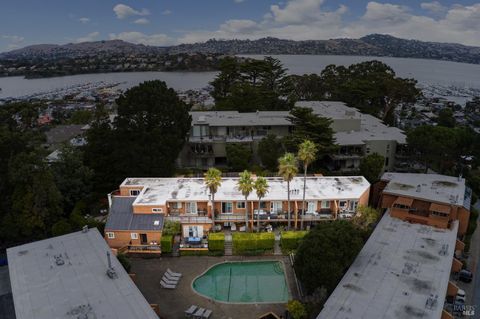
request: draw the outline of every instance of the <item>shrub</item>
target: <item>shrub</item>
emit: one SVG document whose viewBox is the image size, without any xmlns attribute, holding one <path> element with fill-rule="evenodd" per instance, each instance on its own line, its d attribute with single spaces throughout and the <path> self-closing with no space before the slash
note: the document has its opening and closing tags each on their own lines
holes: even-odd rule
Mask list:
<svg viewBox="0 0 480 319">
<path fill-rule="evenodd" d="M 130 273 L 131 265 L 130 259 L 129 259 L 127 255 L 120 253 L 117 256 L 117 258 L 123 267 L 126 271 L 128 273 Z"/>
<path fill-rule="evenodd" d="M 209 251 L 207 250 L 180 250 L 180 255 L 183 256 L 205 256 L 209 255 Z"/>
<path fill-rule="evenodd" d="M 223 252 L 224 250 L 225 234 L 223 233 L 209 233 L 208 238 L 208 247 L 210 251 L 216 251 Z"/>
<path fill-rule="evenodd" d="M 161 239 L 161 249 L 162 253 L 170 253 L 172 252 L 173 244 L 173 236 L 171 235 L 163 235 Z"/>
<path fill-rule="evenodd" d="M 233 233 L 232 240 L 233 238 L 233 252 L 236 254 L 247 254 L 253 251 L 256 255 L 258 251 L 264 251 L 262 252 L 273 250 L 275 238 L 273 233 Z"/>
<path fill-rule="evenodd" d="M 286 253 L 293 250 L 296 250 L 300 243 L 300 242 L 307 233 L 307 231 L 283 231 L 281 234 L 281 242 L 280 240 L 281 247 L 283 252 Z"/>
<path fill-rule="evenodd" d="M 61 220 L 57 222 L 52 226 L 51 231 L 53 236 L 58 236 L 70 233 L 71 231 L 72 233 L 72 227 L 70 223 L 65 219 L 61 219 Z"/>
<path fill-rule="evenodd" d="M 307 312 L 305 307 L 302 303 L 297 300 L 290 300 L 287 304 L 287 309 L 293 319 L 303 319 L 307 318 Z"/>
<path fill-rule="evenodd" d="M 170 221 L 166 221 L 163 228 L 162 234 L 165 235 L 176 235 L 181 233 L 181 226 L 180 222 Z"/>
</svg>

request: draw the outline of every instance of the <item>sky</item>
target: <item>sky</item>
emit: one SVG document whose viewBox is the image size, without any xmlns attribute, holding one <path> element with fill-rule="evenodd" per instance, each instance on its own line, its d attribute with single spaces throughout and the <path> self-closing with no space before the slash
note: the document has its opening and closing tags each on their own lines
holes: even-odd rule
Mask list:
<svg viewBox="0 0 480 319">
<path fill-rule="evenodd" d="M 0 0 L 0 53 L 33 44 L 60 44 L 76 42 L 116 39 L 149 45 L 162 46 L 205 41 L 211 38 L 222 39 L 255 39 L 268 36 L 297 40 L 341 38 L 356 38 L 373 33 L 389 34 L 397 37 L 427 41 L 452 42 L 480 46 L 480 0 L 453 1 L 449 0 L 428 1 L 400 0 L 381 1 L 347 0 L 340 1 L 324 0 L 285 0 L 281 1 L 259 0 L 127 0 L 120 1 L 102 0 Z"/>
</svg>

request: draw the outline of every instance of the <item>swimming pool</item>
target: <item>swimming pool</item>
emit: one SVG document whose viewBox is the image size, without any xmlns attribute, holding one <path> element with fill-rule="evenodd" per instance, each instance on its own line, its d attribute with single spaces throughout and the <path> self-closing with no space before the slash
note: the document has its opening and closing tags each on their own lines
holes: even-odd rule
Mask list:
<svg viewBox="0 0 480 319">
<path fill-rule="evenodd" d="M 201 295 L 221 302 L 240 303 L 283 303 L 289 301 L 289 294 L 283 264 L 279 261 L 256 261 L 254 262 L 227 262 L 219 264 L 213 266 L 193 281 L 192 286 L 195 291 Z"/>
</svg>

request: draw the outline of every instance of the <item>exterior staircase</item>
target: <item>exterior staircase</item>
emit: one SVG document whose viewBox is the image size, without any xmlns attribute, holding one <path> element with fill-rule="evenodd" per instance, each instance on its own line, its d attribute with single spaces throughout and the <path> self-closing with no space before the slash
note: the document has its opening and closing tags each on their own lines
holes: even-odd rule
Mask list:
<svg viewBox="0 0 480 319">
<path fill-rule="evenodd" d="M 227 232 L 225 235 L 224 251 L 224 255 L 227 256 L 232 256 L 233 254 L 233 249 L 232 236 L 230 232 Z"/>
<path fill-rule="evenodd" d="M 180 241 L 181 239 L 179 235 L 177 235 L 174 237 L 174 241 L 172 249 L 172 257 L 179 257 L 180 255 L 179 249 L 180 247 Z"/>
</svg>

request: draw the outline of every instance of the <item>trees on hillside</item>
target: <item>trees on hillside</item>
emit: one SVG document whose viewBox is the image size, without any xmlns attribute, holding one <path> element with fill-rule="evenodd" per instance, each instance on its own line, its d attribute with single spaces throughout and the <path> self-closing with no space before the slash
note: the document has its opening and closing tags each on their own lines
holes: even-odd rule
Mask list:
<svg viewBox="0 0 480 319">
<path fill-rule="evenodd" d="M 280 139 L 276 137 L 276 136 L 272 134 L 268 134 L 268 135 L 260 140 L 258 147 L 258 155 L 260 159 L 263 166 L 270 171 L 273 172 L 277 169 L 278 162 L 278 158 L 284 153 L 283 146 Z"/>
<path fill-rule="evenodd" d="M 217 109 L 222 110 L 237 110 L 241 112 L 249 112 L 259 110 L 280 110 L 289 108 L 289 103 L 286 98 L 290 91 L 289 79 L 280 61 L 271 57 L 266 57 L 262 60 L 249 60 L 242 62 L 235 58 L 227 57 L 220 62 L 220 72 L 217 76 L 211 83 L 213 89 L 212 96 L 214 97 Z"/>
<path fill-rule="evenodd" d="M 161 81 L 148 81 L 128 90 L 117 99 L 118 114 L 113 123 L 101 116 L 95 121 L 87 134 L 88 143 L 85 150 L 88 165 L 94 169 L 97 180 L 105 186 L 105 180 L 109 183 L 110 190 L 127 176 L 172 176 L 175 168 L 174 164 L 187 138 L 191 124 L 191 119 L 187 105 L 179 99 L 175 91 Z"/>
<path fill-rule="evenodd" d="M 298 247 L 295 257 L 295 262 L 294 266 L 297 274 L 305 288 L 307 293 L 310 294 L 322 287 L 326 289 L 328 293 L 332 292 L 363 246 L 366 233 L 361 229 L 349 221 L 338 220 L 330 223 L 320 223 L 305 236 Z"/>
<path fill-rule="evenodd" d="M 406 79 L 397 77 L 394 71 L 389 66 L 382 62 L 373 60 L 351 65 L 349 67 L 330 65 L 323 70 L 319 76 L 312 75 L 296 76 L 291 76 L 292 85 L 295 89 L 292 93 L 296 99 L 310 99 L 343 101 L 349 105 L 358 108 L 363 112 L 372 114 L 382 119 L 389 124 L 394 124 L 394 110 L 397 106 L 405 104 L 412 104 L 421 93 L 416 87 L 416 81 L 412 79 Z"/>
<path fill-rule="evenodd" d="M 296 152 L 300 144 L 307 139 L 311 141 L 317 146 L 319 155 L 325 154 L 331 151 L 335 148 L 334 143 L 333 131 L 331 127 L 332 120 L 327 118 L 321 117 L 313 113 L 312 108 L 294 107 L 290 112 L 288 119 L 294 127 L 294 129 L 292 133 L 284 139 L 287 149 L 290 151 Z"/>
<path fill-rule="evenodd" d="M 228 143 L 226 146 L 226 151 L 227 163 L 231 170 L 238 172 L 249 168 L 252 157 L 252 151 L 249 145 L 238 143 Z"/>
<path fill-rule="evenodd" d="M 385 158 L 377 153 L 373 153 L 366 156 L 361 159 L 360 164 L 360 174 L 363 176 L 372 184 L 378 180 L 383 170 L 384 165 L 385 161 Z"/>
</svg>

